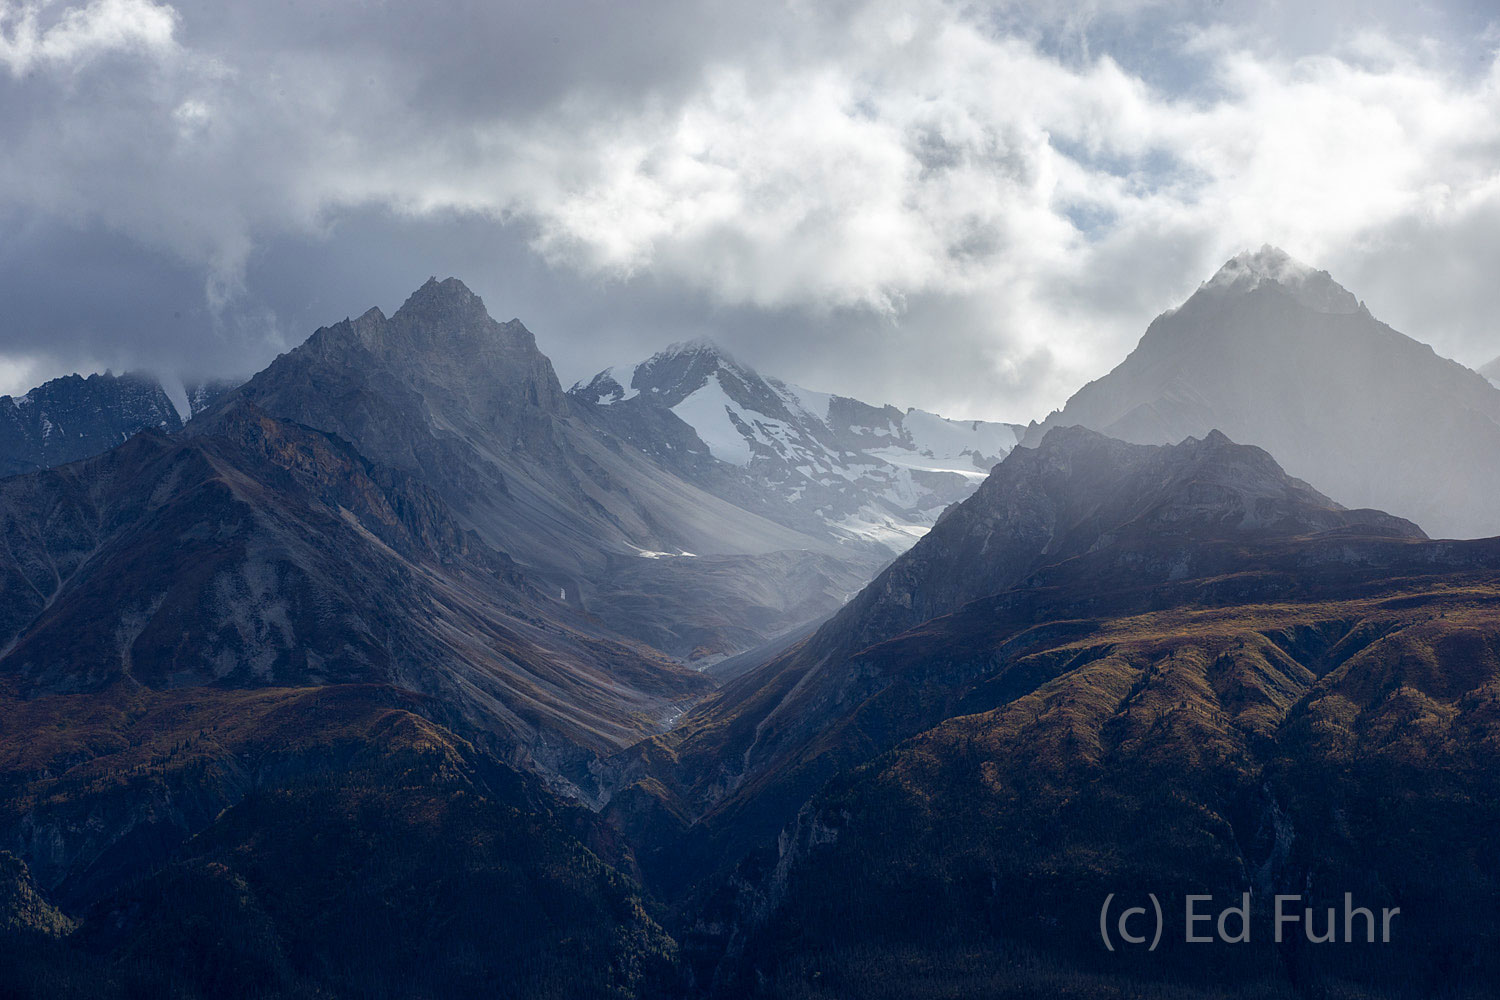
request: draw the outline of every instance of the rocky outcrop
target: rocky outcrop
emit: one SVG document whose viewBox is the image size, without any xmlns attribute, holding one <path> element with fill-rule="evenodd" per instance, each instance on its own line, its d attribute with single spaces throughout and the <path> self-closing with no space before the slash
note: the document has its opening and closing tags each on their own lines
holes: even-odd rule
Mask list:
<svg viewBox="0 0 1500 1000">
<path fill-rule="evenodd" d="M 56 466 L 105 452 L 146 428 L 171 433 L 183 426 L 177 410 L 157 380 L 139 373 L 113 374 L 108 372 L 82 377 L 76 374 L 46 382 L 20 397 L 0 396 L 0 477 Z"/>
</svg>

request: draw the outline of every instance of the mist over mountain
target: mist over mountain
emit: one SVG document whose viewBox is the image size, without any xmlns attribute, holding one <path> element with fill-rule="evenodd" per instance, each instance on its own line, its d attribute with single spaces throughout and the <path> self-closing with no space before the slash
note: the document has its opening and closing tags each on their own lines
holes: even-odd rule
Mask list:
<svg viewBox="0 0 1500 1000">
<path fill-rule="evenodd" d="M 378 309 L 322 331 L 242 387 L 236 379 L 187 383 L 176 401 L 156 379 L 138 375 L 59 379 L 14 402 L 8 460 L 14 471 L 54 466 L 100 453 L 146 425 L 172 433 L 231 393 L 283 417 L 336 434 L 369 456 L 429 482 L 489 543 L 521 560 L 561 597 L 674 654 L 713 659 L 733 653 L 834 609 L 885 560 L 913 543 L 948 505 L 967 496 L 1023 431 L 1019 426 L 947 419 L 813 392 L 763 377 L 706 342 L 677 345 L 632 368 L 621 388 L 609 370 L 563 394 L 550 364 L 520 321 L 497 324 L 461 282 L 432 280 L 388 320 Z"/>
<path fill-rule="evenodd" d="M 928 534 L 807 639 L 728 684 L 665 735 L 631 752 L 645 761 L 651 789 L 670 788 L 681 798 L 666 814 L 701 816 L 695 835 L 742 844 L 791 820 L 785 811 L 838 771 L 947 716 L 975 708 L 974 693 L 1015 655 L 1010 639 L 1038 629 L 1025 643 L 1076 634 L 1076 620 L 1144 611 L 1163 603 L 1228 604 L 1344 589 L 1382 578 L 1395 564 L 1419 566 L 1442 550 L 1412 548 L 1426 537 L 1415 524 L 1379 511 L 1345 509 L 1282 470 L 1262 449 L 1235 444 L 1218 432 L 1174 446 L 1131 445 L 1078 427 L 1051 430 L 1037 448 L 1018 448 L 1007 457 L 972 497 L 948 511 Z M 637 790 L 613 801 L 610 808 L 635 815 Z M 649 769 L 659 752 L 670 774 Z M 702 850 L 716 857 L 725 849 L 716 841 Z M 1453 558 L 1453 567 L 1468 567 L 1468 556 Z"/>
<path fill-rule="evenodd" d="M 231 689 L 369 683 L 390 685 L 436 698 L 440 713 L 487 735 L 504 760 L 567 782 L 584 780 L 583 758 L 613 752 L 660 726 L 706 687 L 701 677 L 617 636 L 581 615 L 459 525 L 444 503 L 418 480 L 364 459 L 338 439 L 269 416 L 238 400 L 176 440 L 148 431 L 108 454 L 66 468 L 4 480 L 6 612 L 0 624 L 0 667 L 23 696 L 102 691 L 123 683 L 162 688 L 209 686 Z"/>
<path fill-rule="evenodd" d="M 1500 533 L 1500 511 L 1491 500 L 1500 490 L 1500 388 L 1377 320 L 1328 274 L 1299 263 L 1278 249 L 1266 247 L 1233 258 L 1185 303 L 1155 319 L 1133 352 L 1107 375 L 1081 388 L 1065 405 L 1027 433 L 1024 443 L 1034 446 L 1052 427 L 1083 425 L 1128 442 L 1166 444 L 1219 429 L 1234 440 L 1266 448 L 1290 471 L 1345 505 L 1377 507 L 1413 519 L 1433 536 L 1478 537 Z"/>
</svg>

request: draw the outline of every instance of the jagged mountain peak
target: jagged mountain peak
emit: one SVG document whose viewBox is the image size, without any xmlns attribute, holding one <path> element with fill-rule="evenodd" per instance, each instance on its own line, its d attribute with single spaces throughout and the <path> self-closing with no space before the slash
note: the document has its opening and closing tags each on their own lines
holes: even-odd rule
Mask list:
<svg viewBox="0 0 1500 1000">
<path fill-rule="evenodd" d="M 1336 282 L 1326 270 L 1318 270 L 1298 260 L 1280 248 L 1265 243 L 1259 250 L 1242 252 L 1229 260 L 1200 289 L 1201 294 L 1244 293 L 1268 286 L 1278 287 L 1307 307 L 1323 313 L 1349 314 L 1360 311 L 1360 302 L 1355 296 Z"/>
<path fill-rule="evenodd" d="M 944 508 L 968 495 L 998 459 L 1016 443 L 1019 427 L 994 422 L 950 420 L 922 410 L 870 405 L 852 398 L 813 391 L 754 370 L 711 340 L 701 338 L 670 345 L 639 364 L 614 366 L 574 385 L 568 394 L 622 436 L 689 478 L 756 503 L 768 502 L 777 515 L 859 546 L 901 552 L 929 527 Z"/>
<path fill-rule="evenodd" d="M 387 320 L 378 308 L 369 310 L 352 324 L 366 344 L 381 345 L 388 352 L 408 352 L 416 363 L 446 355 L 458 363 L 457 373 L 485 377 L 485 368 L 542 358 L 533 335 L 518 318 L 501 323 L 491 316 L 482 298 L 454 276 L 442 280 L 431 278 L 409 296 L 400 308 Z"/>
<path fill-rule="evenodd" d="M 409 313 L 426 313 L 482 315 L 489 319 L 483 300 L 455 276 L 440 280 L 434 276 L 430 278 L 408 297 L 396 314 Z"/>
<path fill-rule="evenodd" d="M 644 394 L 655 402 L 671 407 L 702 388 L 722 370 L 732 383 L 759 382 L 761 378 L 754 369 L 741 363 L 719 344 L 707 337 L 699 337 L 670 344 L 640 363 L 613 365 L 601 370 L 589 379 L 576 381 L 569 390 L 570 394 L 596 404 L 609 405 Z"/>
<path fill-rule="evenodd" d="M 128 371 L 116 374 L 112 369 L 106 369 L 103 373 L 97 372 L 85 376 L 76 372 L 54 378 L 35 387 L 27 393 L 19 397 L 0 396 L 0 399 L 12 400 L 16 405 L 25 404 L 50 391 L 89 386 L 100 386 L 112 384 L 151 387 L 157 385 L 157 379 L 148 373 L 139 371 Z"/>
<path fill-rule="evenodd" d="M 721 347 L 706 337 L 672 344 L 637 366 L 632 375 L 629 387 L 639 392 L 648 393 L 672 405 L 706 385 L 710 379 L 729 380 L 730 384 L 759 382 L 761 378 L 754 369 L 740 363 Z M 727 384 L 726 390 L 734 392 Z"/>
<path fill-rule="evenodd" d="M 513 402 L 557 412 L 566 405 L 550 361 L 539 350 L 534 336 L 517 318 L 501 324 L 490 316 L 482 299 L 457 278 L 429 279 L 388 318 L 377 308 L 318 331 L 304 344 L 284 357 L 291 366 L 313 361 L 354 369 L 367 369 L 377 358 L 395 382 L 417 389 L 432 407 L 455 410 L 443 419 L 463 420 L 467 416 L 502 420 Z M 265 386 L 267 373 L 285 365 L 281 359 L 253 382 Z"/>
<path fill-rule="evenodd" d="M 94 455 L 118 444 L 142 429 L 157 428 L 174 431 L 182 426 L 182 417 L 156 377 L 142 372 L 115 373 L 108 371 L 84 376 L 75 373 L 47 381 L 19 397 L 0 396 L 0 476 L 50 467 Z"/>
</svg>

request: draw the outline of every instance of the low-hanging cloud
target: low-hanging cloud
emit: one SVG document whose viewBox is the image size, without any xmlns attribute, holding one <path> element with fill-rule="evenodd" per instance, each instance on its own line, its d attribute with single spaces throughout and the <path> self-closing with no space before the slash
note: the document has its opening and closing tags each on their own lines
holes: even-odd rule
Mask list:
<svg viewBox="0 0 1500 1000">
<path fill-rule="evenodd" d="M 1339 24 L 1304 38 L 1229 5 L 1110 2 L 1067 11 L 1019 3 L 660 4 L 438 5 L 396 11 L 337 1 L 288 12 L 232 3 L 204 9 L 134 0 L 95 0 L 87 5 L 0 3 L 0 108 L 12 140 L 0 154 L 0 217 L 29 232 L 108 233 L 161 258 L 176 296 L 182 267 L 197 273 L 202 324 L 128 335 L 9 331 L 0 347 L 13 367 L 41 355 L 62 366 L 90 359 L 161 364 L 180 351 L 204 366 L 249 366 L 307 331 L 308 318 L 254 279 L 259 261 L 287 240 L 335 243 L 343 219 L 378 211 L 393 220 L 386 256 L 403 260 L 402 226 L 462 217 L 502 229 L 568 282 L 636 319 L 572 331 L 562 354 L 612 361 L 677 321 L 714 324 L 746 359 L 834 390 L 987 415 L 1035 417 L 1122 357 L 1146 322 L 1243 246 L 1272 241 L 1344 279 L 1383 318 L 1473 363 L 1499 351 L 1486 268 L 1453 262 L 1495 262 L 1500 201 L 1500 60 L 1475 34 L 1416 35 L 1398 18 Z M 464 277 L 505 287 L 477 257 Z M 405 259 L 415 279 L 430 273 L 423 259 Z"/>
</svg>

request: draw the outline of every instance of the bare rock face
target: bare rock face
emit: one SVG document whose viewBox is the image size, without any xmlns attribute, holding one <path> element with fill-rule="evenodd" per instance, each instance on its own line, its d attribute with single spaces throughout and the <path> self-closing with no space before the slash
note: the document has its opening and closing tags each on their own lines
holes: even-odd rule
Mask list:
<svg viewBox="0 0 1500 1000">
<path fill-rule="evenodd" d="M 1500 508 L 1491 499 L 1500 493 L 1500 387 L 1379 321 L 1326 273 L 1298 263 L 1273 247 L 1230 260 L 1183 305 L 1155 319 L 1134 351 L 1107 375 L 1081 388 L 1065 405 L 1027 433 L 1024 443 L 1034 447 L 1051 428 L 1078 424 L 1135 444 L 1171 444 L 1218 429 L 1237 442 L 1264 447 L 1289 471 L 1345 505 L 1379 508 L 1416 521 L 1436 537 L 1482 537 L 1500 534 Z"/>
<path fill-rule="evenodd" d="M 0 851 L 0 934 L 30 933 L 48 937 L 59 937 L 73 930 L 74 922 L 48 902 L 36 886 L 29 868 L 19 857 L 7 851 Z"/>
<path fill-rule="evenodd" d="M 1020 448 L 1000 464 L 972 499 L 948 512 L 926 539 L 874 581 L 842 616 L 867 643 L 957 609 L 969 601 L 1021 586 L 1050 567 L 1089 562 L 1095 576 L 1078 581 L 1089 590 L 1114 582 L 1135 587 L 1209 575 L 1216 565 L 1232 566 L 1240 545 L 1337 533 L 1382 538 L 1425 539 L 1419 526 L 1380 511 L 1346 509 L 1286 472 L 1263 449 L 1237 444 L 1216 430 L 1173 446 L 1131 445 L 1076 426 L 1051 430 L 1036 448 Z"/>
<path fill-rule="evenodd" d="M 76 374 L 49 381 L 20 397 L 0 396 L 0 477 L 51 467 L 95 455 L 112 448 L 145 428 L 171 433 L 182 428 L 181 417 L 156 379 L 135 372 L 117 376 L 106 373 L 83 377 Z"/>
</svg>

